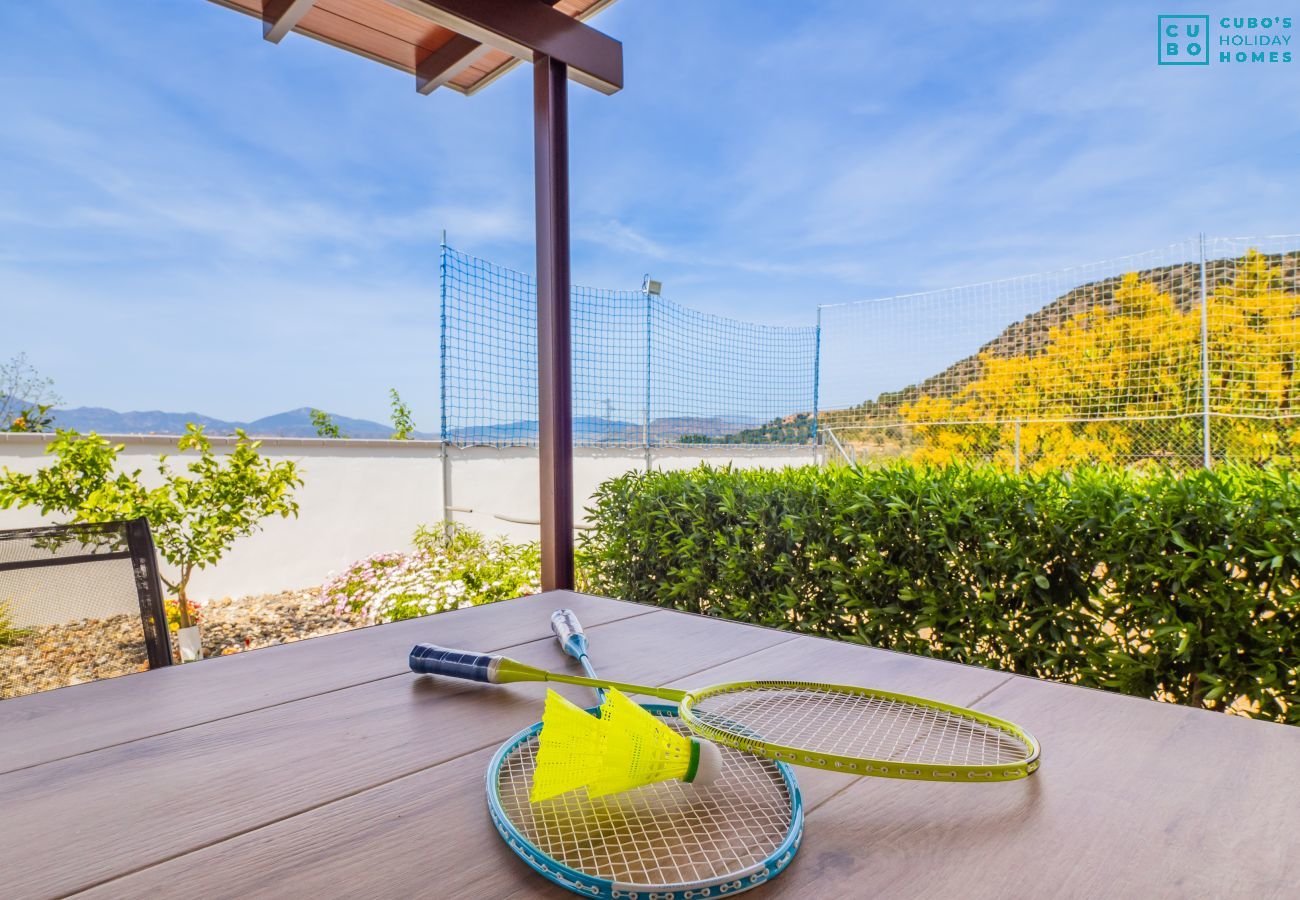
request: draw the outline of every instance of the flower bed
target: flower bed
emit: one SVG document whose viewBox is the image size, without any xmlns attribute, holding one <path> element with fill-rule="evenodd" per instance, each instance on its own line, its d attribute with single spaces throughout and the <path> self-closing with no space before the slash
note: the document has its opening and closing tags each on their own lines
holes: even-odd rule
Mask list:
<svg viewBox="0 0 1300 900">
<path fill-rule="evenodd" d="M 459 528 L 450 536 L 442 529 L 418 529 L 413 539 L 416 550 L 408 554 L 385 553 L 360 560 L 321 589 L 322 602 L 332 604 L 340 615 L 358 615 L 367 624 L 387 622 L 537 593 L 540 589 L 540 553 L 537 543 L 512 544 L 502 539 L 489 540 L 473 530 Z"/>
</svg>

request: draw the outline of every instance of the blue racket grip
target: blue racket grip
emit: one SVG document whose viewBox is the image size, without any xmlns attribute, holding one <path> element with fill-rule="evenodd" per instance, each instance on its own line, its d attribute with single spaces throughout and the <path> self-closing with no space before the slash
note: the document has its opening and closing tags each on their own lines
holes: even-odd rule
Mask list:
<svg viewBox="0 0 1300 900">
<path fill-rule="evenodd" d="M 501 657 L 421 643 L 414 646 L 410 652 L 409 664 L 412 671 L 419 674 L 439 675 L 490 683 L 494 682 L 495 671 Z"/>
<path fill-rule="evenodd" d="M 579 619 L 571 609 L 556 609 L 552 614 L 550 620 L 552 630 L 563 649 L 565 653 L 576 659 L 580 659 L 588 654 L 588 642 Z"/>
</svg>

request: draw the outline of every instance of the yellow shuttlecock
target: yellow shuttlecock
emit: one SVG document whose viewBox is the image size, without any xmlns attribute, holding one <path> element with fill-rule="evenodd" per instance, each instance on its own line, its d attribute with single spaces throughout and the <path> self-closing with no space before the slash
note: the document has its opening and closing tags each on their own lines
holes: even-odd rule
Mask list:
<svg viewBox="0 0 1300 900">
<path fill-rule="evenodd" d="M 617 690 L 609 689 L 597 719 L 553 692 L 548 692 L 541 730 L 531 801 L 536 802 L 585 786 L 590 797 L 599 797 L 662 781 L 675 779 L 700 785 L 710 783 L 721 769 L 721 754 L 714 744 L 679 734 Z"/>
<path fill-rule="evenodd" d="M 599 774 L 602 763 L 602 736 L 601 721 L 552 690 L 547 690 L 530 801 L 534 803 L 582 787 Z"/>
</svg>

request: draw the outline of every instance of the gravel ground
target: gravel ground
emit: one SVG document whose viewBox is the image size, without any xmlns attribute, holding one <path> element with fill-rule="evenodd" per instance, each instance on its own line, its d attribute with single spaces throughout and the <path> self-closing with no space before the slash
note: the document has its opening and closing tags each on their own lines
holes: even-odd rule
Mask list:
<svg viewBox="0 0 1300 900">
<path fill-rule="evenodd" d="M 0 699 L 146 670 L 147 666 L 139 618 L 128 614 L 30 629 L 18 643 L 0 648 Z M 361 627 L 361 615 L 336 616 L 332 604 L 321 603 L 317 587 L 274 594 L 210 601 L 201 608 L 201 630 L 205 657 L 225 655 Z"/>
</svg>

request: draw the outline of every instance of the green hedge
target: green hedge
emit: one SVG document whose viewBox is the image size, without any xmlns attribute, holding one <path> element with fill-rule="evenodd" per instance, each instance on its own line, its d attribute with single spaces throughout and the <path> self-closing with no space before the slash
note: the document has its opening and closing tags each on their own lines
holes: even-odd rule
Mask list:
<svg viewBox="0 0 1300 900">
<path fill-rule="evenodd" d="M 1285 469 L 1230 467 L 1184 474 L 1101 469 L 1023 476 L 984 466 L 931 468 L 900 464 L 858 473 L 845 468 L 742 471 L 704 467 L 690 471 L 624 475 L 601 486 L 590 518 L 596 527 L 582 544 L 583 565 L 593 590 L 622 598 L 1135 694 L 1300 724 L 1300 540 L 1300 485 Z"/>
</svg>

